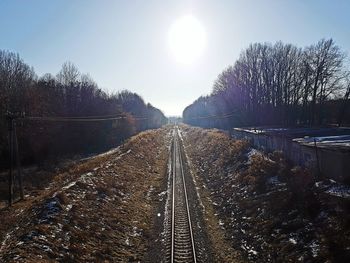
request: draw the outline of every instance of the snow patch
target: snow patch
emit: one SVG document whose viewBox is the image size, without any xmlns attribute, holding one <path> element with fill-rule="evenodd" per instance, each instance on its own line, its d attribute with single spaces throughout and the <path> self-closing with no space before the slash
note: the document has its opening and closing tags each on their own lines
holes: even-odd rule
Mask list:
<svg viewBox="0 0 350 263">
<path fill-rule="evenodd" d="M 247 164 L 250 164 L 252 162 L 252 158 L 254 155 L 258 155 L 263 156 L 263 153 L 260 151 L 254 148 L 250 148 L 248 152 L 247 151 L 246 156 L 248 159 Z"/>
<path fill-rule="evenodd" d="M 297 243 L 296 239 L 292 238 L 289 238 L 289 242 L 295 245 L 297 244 Z"/>
<path fill-rule="evenodd" d="M 69 184 L 63 187 L 62 186 L 62 190 L 66 190 L 70 188 L 76 184 L 76 181 L 72 182 Z"/>
<path fill-rule="evenodd" d="M 319 189 L 324 191 L 324 193 L 326 193 L 332 196 L 334 196 L 344 198 L 350 198 L 350 186 L 342 184 L 331 179 L 330 180 L 320 181 L 315 183 L 315 187 Z"/>
</svg>

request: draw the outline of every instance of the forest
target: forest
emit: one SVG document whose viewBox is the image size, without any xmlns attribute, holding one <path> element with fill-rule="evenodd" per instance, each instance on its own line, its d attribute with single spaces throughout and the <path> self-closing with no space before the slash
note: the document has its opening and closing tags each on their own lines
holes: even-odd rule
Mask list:
<svg viewBox="0 0 350 263">
<path fill-rule="evenodd" d="M 336 45 L 333 39 L 322 39 L 315 44 L 302 48 L 289 44 L 278 42 L 274 44 L 268 43 L 254 43 L 240 53 L 238 60 L 232 65 L 223 70 L 214 82 L 211 94 L 197 99 L 183 111 L 183 119 L 185 123 L 203 127 L 215 127 L 225 129 L 229 129 L 233 127 L 252 126 L 306 126 L 341 125 L 350 124 L 350 104 L 349 100 L 350 84 L 349 62 L 345 52 L 340 47 Z"/>
<path fill-rule="evenodd" d="M 160 110 L 145 102 L 138 94 L 123 90 L 114 94 L 109 94 L 100 89 L 96 82 L 87 74 L 82 74 L 75 65 L 70 62 L 64 63 L 61 69 L 55 76 L 51 74 L 45 74 L 39 77 L 31 67 L 16 53 L 0 49 L 0 168 L 8 166 L 8 123 L 7 118 L 8 114 L 19 114 L 22 118 L 16 119 L 16 126 L 20 156 L 24 164 L 42 163 L 48 160 L 53 160 L 59 157 L 100 152 L 116 146 L 134 134 L 147 129 L 157 128 L 166 123 L 166 118 Z M 101 119 L 101 116 L 116 117 L 114 120 L 77 122 L 73 119 L 77 118 L 96 117 Z M 61 118 L 69 118 L 69 121 L 57 121 Z"/>
</svg>

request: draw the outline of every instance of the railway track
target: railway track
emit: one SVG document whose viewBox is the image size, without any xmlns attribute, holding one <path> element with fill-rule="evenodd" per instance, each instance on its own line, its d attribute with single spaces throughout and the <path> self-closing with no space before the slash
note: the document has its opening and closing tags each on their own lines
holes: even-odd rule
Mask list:
<svg viewBox="0 0 350 263">
<path fill-rule="evenodd" d="M 189 207 L 183 163 L 179 142 L 179 137 L 177 128 L 175 128 L 173 142 L 172 163 L 171 208 L 171 230 L 169 231 L 170 235 L 169 241 L 170 241 L 167 257 L 171 263 L 179 262 L 197 262 L 194 238 L 191 221 L 191 217 Z"/>
</svg>

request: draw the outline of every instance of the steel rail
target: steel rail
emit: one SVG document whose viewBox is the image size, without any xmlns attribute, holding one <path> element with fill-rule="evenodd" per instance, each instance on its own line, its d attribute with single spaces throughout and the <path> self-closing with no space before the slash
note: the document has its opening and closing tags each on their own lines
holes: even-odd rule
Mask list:
<svg viewBox="0 0 350 263">
<path fill-rule="evenodd" d="M 175 217 L 178 216 L 181 223 L 183 219 L 187 217 L 187 225 L 185 229 L 188 227 L 187 231 L 190 237 L 188 245 L 188 255 L 192 255 L 192 262 L 197 263 L 194 238 L 192 227 L 188 198 L 184 172 L 183 165 L 183 161 L 181 155 L 181 149 L 179 145 L 178 138 L 178 132 L 177 128 L 173 130 L 175 132 L 173 140 L 173 154 L 172 158 L 173 160 L 172 169 L 173 167 L 172 176 L 172 202 L 171 237 L 171 253 L 170 262 L 173 263 L 177 262 L 176 259 L 176 236 L 175 232 L 177 229 Z M 180 207 L 180 211 L 175 211 L 176 207 L 176 187 L 180 187 L 178 190 L 182 192 L 184 200 L 184 205 L 182 210 Z M 176 179 L 178 175 L 182 182 L 182 186 L 176 184 Z M 178 226 L 178 230 L 181 234 L 184 229 L 183 226 Z M 179 171 L 177 171 L 177 166 L 176 168 L 177 160 L 179 165 Z M 180 205 L 181 203 L 181 197 L 179 196 Z M 177 241 L 181 243 L 181 238 Z M 181 262 L 184 262 L 183 259 L 180 259 Z M 181 255 L 181 248 L 179 255 Z M 187 247 L 185 246 L 183 249 Z M 183 217 L 180 216 L 183 215 Z"/>
<path fill-rule="evenodd" d="M 179 156 L 181 171 L 182 176 L 183 180 L 183 186 L 185 195 L 185 199 L 187 211 L 189 225 L 191 240 L 192 246 L 192 250 L 194 262 L 195 263 L 197 262 L 196 257 L 195 246 L 193 234 L 191 219 L 189 207 L 188 200 L 187 191 L 184 174 L 182 159 L 181 154 L 181 147 L 180 149 Z"/>
<path fill-rule="evenodd" d="M 171 235 L 171 263 L 175 262 L 174 261 L 174 256 L 175 238 L 175 186 L 176 164 L 176 153 L 175 146 L 176 148 L 175 141 L 174 139 L 173 142 L 173 158 L 172 169 L 173 167 L 172 176 L 173 177 L 172 184 L 172 216 Z"/>
</svg>

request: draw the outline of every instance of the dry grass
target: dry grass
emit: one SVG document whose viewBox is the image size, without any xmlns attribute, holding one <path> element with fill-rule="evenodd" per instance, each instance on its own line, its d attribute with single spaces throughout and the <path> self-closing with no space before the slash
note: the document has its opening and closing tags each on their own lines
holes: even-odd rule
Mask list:
<svg viewBox="0 0 350 263">
<path fill-rule="evenodd" d="M 75 262 L 137 262 L 141 261 L 150 244 L 149 234 L 161 184 L 165 177 L 168 153 L 167 145 L 171 142 L 167 136 L 167 128 L 145 132 L 133 137 L 113 153 L 97 157 L 75 166 L 60 174 L 55 175 L 48 189 L 39 191 L 36 195 L 23 202 L 16 203 L 11 209 L 1 210 L 1 215 L 7 219 L 8 223 L 0 232 L 2 241 L 6 239 L 1 247 L 0 258 L 2 262 L 20 261 L 33 262 L 52 261 Z"/>
<path fill-rule="evenodd" d="M 244 262 L 238 250 L 232 247 L 229 241 L 225 235 L 225 230 L 220 227 L 219 220 L 217 216 L 217 212 L 211 201 L 211 194 L 210 189 L 207 188 L 208 174 L 206 171 L 210 169 L 209 167 L 223 167 L 238 160 L 239 160 L 242 151 L 243 151 L 248 147 L 248 143 L 244 141 L 234 141 L 230 139 L 228 135 L 218 130 L 206 130 L 183 125 L 181 128 L 184 140 L 185 151 L 189 154 L 190 160 L 190 169 L 192 170 L 202 202 L 205 208 L 204 213 L 205 221 L 213 251 L 214 251 L 214 258 L 215 262 Z M 201 162 L 196 156 L 206 156 L 210 159 L 210 163 Z"/>
<path fill-rule="evenodd" d="M 237 253 L 249 261 L 269 262 L 294 262 L 298 261 L 311 262 L 349 262 L 350 258 L 350 209 L 349 200 L 327 194 L 322 189 L 315 186 L 315 180 L 312 174 L 305 169 L 298 167 L 293 167 L 288 163 L 280 152 L 269 154 L 260 153 L 248 157 L 249 146 L 247 142 L 232 139 L 218 130 L 207 130 L 186 126 L 182 126 L 184 145 L 191 161 L 191 166 L 200 187 L 200 193 L 205 207 L 208 227 L 215 251 L 225 251 L 217 257 L 217 262 L 231 262 L 237 258 Z M 334 183 L 325 183 L 327 187 Z"/>
</svg>

